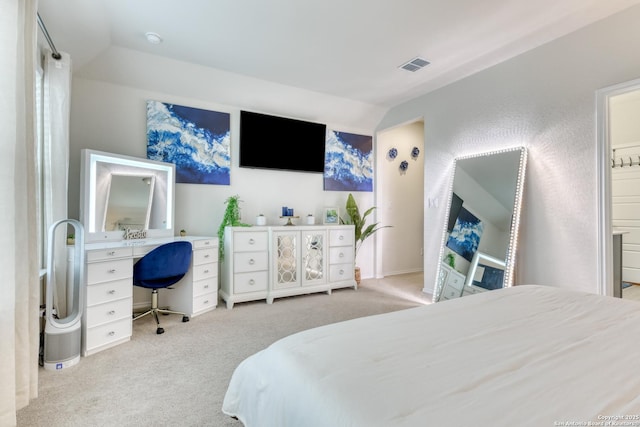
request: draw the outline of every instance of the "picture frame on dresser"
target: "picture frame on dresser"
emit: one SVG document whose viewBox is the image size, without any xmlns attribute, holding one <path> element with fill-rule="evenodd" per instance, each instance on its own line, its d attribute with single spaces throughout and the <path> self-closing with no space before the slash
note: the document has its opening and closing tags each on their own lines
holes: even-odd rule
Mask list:
<svg viewBox="0 0 640 427">
<path fill-rule="evenodd" d="M 338 225 L 340 216 L 339 215 L 339 209 L 336 207 L 325 207 L 323 213 L 323 224 L 328 225 Z"/>
</svg>

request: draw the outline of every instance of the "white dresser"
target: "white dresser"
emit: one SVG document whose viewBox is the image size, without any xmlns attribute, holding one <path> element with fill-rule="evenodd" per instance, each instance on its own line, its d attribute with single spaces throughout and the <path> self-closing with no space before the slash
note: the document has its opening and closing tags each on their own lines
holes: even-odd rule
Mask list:
<svg viewBox="0 0 640 427">
<path fill-rule="evenodd" d="M 217 265 L 218 243 L 217 238 L 209 237 L 186 236 L 188 237 L 175 237 L 85 244 L 85 301 L 82 323 L 82 355 L 87 356 L 130 340 L 132 333 L 133 281 L 133 268 L 134 262 L 156 247 L 169 242 L 183 240 L 190 241 L 194 247 L 190 270 L 181 281 L 171 286 L 174 289 L 159 291 L 161 304 L 183 312 L 192 317 L 214 309 L 217 304 Z"/>
<path fill-rule="evenodd" d="M 347 287 L 358 288 L 354 278 L 354 231 L 352 226 L 301 225 L 293 226 L 226 227 L 225 232 L 225 257 L 222 262 L 221 275 L 221 296 L 230 310 L 235 303 L 263 299 L 270 304 L 277 298 L 319 292 L 326 292 L 330 294 L 332 289 Z"/>
<path fill-rule="evenodd" d="M 461 297 L 463 293 L 466 277 L 462 274 L 450 267 L 450 266 L 443 263 L 441 267 L 439 281 L 442 290 L 439 297 L 439 301 L 447 300 Z"/>
</svg>

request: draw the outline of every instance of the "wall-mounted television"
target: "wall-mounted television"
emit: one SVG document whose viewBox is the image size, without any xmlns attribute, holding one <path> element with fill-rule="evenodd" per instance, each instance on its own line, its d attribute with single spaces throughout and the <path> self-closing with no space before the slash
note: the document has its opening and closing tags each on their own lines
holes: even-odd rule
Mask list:
<svg viewBox="0 0 640 427">
<path fill-rule="evenodd" d="M 240 118 L 240 141 L 239 166 L 249 168 L 274 169 L 294 171 L 322 173 L 324 171 L 326 128 L 325 124 L 316 123 L 246 111 L 241 111 Z"/>
</svg>

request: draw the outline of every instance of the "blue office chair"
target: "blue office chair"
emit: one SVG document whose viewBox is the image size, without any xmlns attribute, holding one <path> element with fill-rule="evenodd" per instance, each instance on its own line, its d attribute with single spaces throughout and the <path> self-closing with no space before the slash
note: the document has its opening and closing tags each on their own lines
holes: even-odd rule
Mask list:
<svg viewBox="0 0 640 427">
<path fill-rule="evenodd" d="M 133 320 L 139 319 L 149 314 L 153 314 L 157 324 L 157 334 L 161 334 L 165 331 L 160 325 L 158 313 L 167 314 L 179 314 L 183 315 L 182 322 L 189 322 L 189 317 L 184 313 L 158 308 L 158 289 L 162 288 L 166 288 L 178 282 L 188 272 L 192 254 L 192 246 L 190 242 L 182 241 L 177 241 L 161 245 L 148 253 L 142 258 L 135 263 L 133 271 L 133 282 L 134 286 L 142 287 L 152 289 L 152 300 L 151 309 L 141 314 L 134 314 Z"/>
</svg>

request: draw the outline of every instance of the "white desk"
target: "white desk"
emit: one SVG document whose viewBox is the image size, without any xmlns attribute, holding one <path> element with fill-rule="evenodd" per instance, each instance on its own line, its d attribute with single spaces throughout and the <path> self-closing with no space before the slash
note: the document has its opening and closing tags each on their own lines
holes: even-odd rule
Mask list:
<svg viewBox="0 0 640 427">
<path fill-rule="evenodd" d="M 193 236 L 177 237 L 155 238 L 94 243 L 85 244 L 85 255 L 84 306 L 82 324 L 82 354 L 87 356 L 130 340 L 132 332 L 133 290 L 133 270 L 134 260 L 140 258 L 153 249 L 163 244 L 175 241 L 190 241 L 193 246 L 193 254 L 189 272 L 169 290 L 159 292 L 159 305 L 183 312 L 192 317 L 212 310 L 217 306 L 218 296 L 218 239 L 214 237 Z"/>
</svg>

